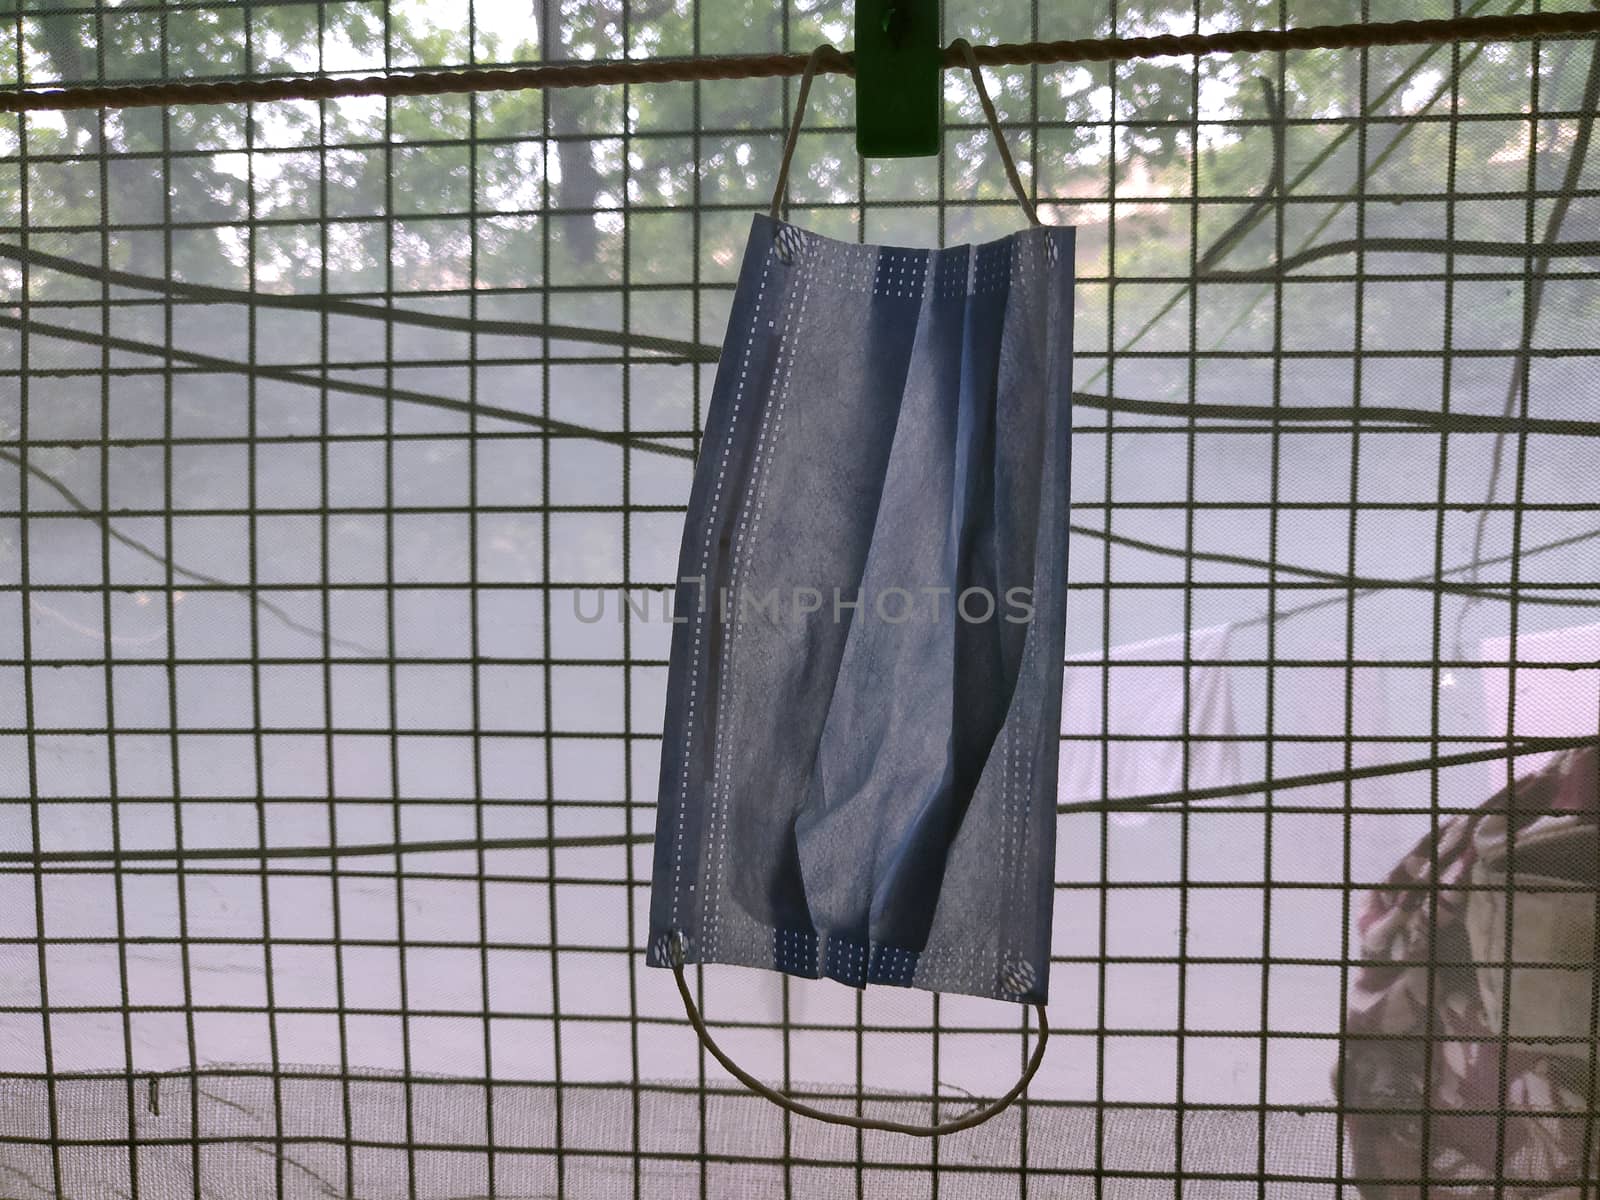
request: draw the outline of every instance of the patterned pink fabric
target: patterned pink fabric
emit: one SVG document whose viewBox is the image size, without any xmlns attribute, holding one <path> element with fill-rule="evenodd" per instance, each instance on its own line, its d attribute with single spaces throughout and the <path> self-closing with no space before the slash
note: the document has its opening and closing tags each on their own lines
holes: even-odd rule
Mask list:
<svg viewBox="0 0 1600 1200">
<path fill-rule="evenodd" d="M 1474 813 L 1451 818 L 1418 844 L 1389 875 L 1387 886 L 1372 893 L 1358 920 L 1363 964 L 1352 981 L 1341 1067 L 1335 1073 L 1335 1090 L 1345 1108 L 1355 1176 L 1365 1200 L 1563 1200 L 1597 1196 L 1594 1165 L 1600 1157 L 1600 1128 L 1588 1132 L 1588 1057 L 1554 1054 L 1541 1044 L 1472 1040 L 1492 1036 L 1493 1030 L 1482 999 L 1463 920 L 1468 893 L 1461 890 L 1476 858 L 1474 839 L 1485 821 L 1503 817 L 1519 834 L 1535 829 L 1551 810 L 1600 821 L 1600 782 L 1594 749 L 1566 753 L 1493 797 Z M 1429 995 L 1430 905 L 1437 905 L 1435 970 Z M 1424 1083 L 1428 1037 L 1432 1036 L 1431 1081 Z M 1506 1053 L 1504 1092 L 1501 1081 L 1501 1053 Z M 1580 1169 L 1586 1153 L 1592 1169 Z"/>
</svg>

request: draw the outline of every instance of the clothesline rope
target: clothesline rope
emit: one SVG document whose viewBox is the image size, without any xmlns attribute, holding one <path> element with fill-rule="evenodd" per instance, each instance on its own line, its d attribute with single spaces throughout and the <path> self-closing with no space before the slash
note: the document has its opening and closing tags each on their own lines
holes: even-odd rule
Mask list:
<svg viewBox="0 0 1600 1200">
<path fill-rule="evenodd" d="M 346 77 L 304 77 L 82 86 L 53 89 L 18 89 L 0 94 L 0 112 L 26 112 L 320 100 L 369 96 L 394 97 L 800 76 L 812 55 L 808 53 L 668 58 L 549 64 L 531 67 L 437 71 Z M 1227 32 L 1000 44 L 970 48 L 979 66 L 1041 66 L 1179 56 L 1256 53 L 1590 36 L 1600 34 L 1600 11 L 1563 11 Z M 822 47 L 815 71 L 854 76 L 854 54 Z M 943 53 L 942 66 L 967 68 L 967 60 L 954 42 Z"/>
</svg>

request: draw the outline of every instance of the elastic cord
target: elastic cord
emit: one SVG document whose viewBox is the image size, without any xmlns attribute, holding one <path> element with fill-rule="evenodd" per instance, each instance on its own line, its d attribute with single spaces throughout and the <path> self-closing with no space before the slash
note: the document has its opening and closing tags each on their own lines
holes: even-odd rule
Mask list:
<svg viewBox="0 0 1600 1200">
<path fill-rule="evenodd" d="M 957 38 L 951 45 L 950 50 L 957 52 L 965 59 L 1009 182 L 1030 224 L 1038 227 L 1041 223 L 1035 208 L 1021 180 L 1000 125 L 998 115 L 985 86 L 973 48 L 966 38 Z M 787 136 L 768 215 L 778 221 L 782 203 L 785 197 L 788 177 L 813 78 L 824 58 L 830 61 L 839 54 L 834 47 L 825 43 L 816 47 L 811 53 L 802 74 L 794 112 Z"/>
<path fill-rule="evenodd" d="M 813 78 L 823 57 L 839 53 L 829 43 L 818 44 L 811 53 L 802 74 L 793 116 L 787 136 L 768 215 L 775 221 L 779 219 L 781 205 L 785 197 L 788 176 Z"/>
<path fill-rule="evenodd" d="M 1021 180 L 1000 125 L 998 115 L 985 86 L 972 46 L 966 38 L 956 38 L 950 48 L 959 51 L 969 67 L 976 90 L 1008 178 L 1015 194 L 1031 225 L 1037 226 L 1041 224 L 1035 208 Z"/>
<path fill-rule="evenodd" d="M 1010 1090 L 992 1104 L 961 1117 L 933 1125 L 921 1126 L 873 1118 L 844 1115 L 812 1107 L 768 1086 L 739 1066 L 716 1044 L 695 1005 L 685 977 L 681 946 L 674 941 L 672 955 L 672 966 L 685 1011 L 703 1046 L 727 1071 L 753 1092 L 791 1113 L 829 1123 L 859 1129 L 883 1130 L 918 1137 L 932 1137 L 953 1133 L 980 1125 L 1004 1111 L 1024 1092 L 1042 1064 L 1049 1033 L 1045 1010 L 1041 1003 L 1034 1006 L 1039 1024 L 1038 1042 L 1022 1075 Z"/>
</svg>

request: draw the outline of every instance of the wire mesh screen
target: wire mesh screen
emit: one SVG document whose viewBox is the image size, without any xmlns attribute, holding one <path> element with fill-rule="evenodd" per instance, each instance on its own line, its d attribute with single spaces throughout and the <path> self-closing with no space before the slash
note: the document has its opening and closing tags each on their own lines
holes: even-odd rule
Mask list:
<svg viewBox="0 0 1600 1200">
<path fill-rule="evenodd" d="M 1025 1101 L 981 1129 L 925 1142 L 798 1121 L 751 1096 L 700 1051 L 667 974 L 642 968 L 672 585 L 690 475 L 749 214 L 769 197 L 795 84 L 768 79 L 419 99 L 48 113 L 0 119 L 0 1187 L 4 1197 L 475 1196 L 1236 1197 L 1586 1196 L 1594 1175 L 1595 769 L 1600 696 L 1594 392 L 1600 170 L 1589 151 L 1600 69 L 1591 41 L 1285 54 L 990 72 L 1019 163 L 1047 221 L 1078 226 L 1077 381 L 1050 1052 Z M 790 49 L 849 40 L 850 9 L 837 1 L 246 2 L 11 4 L 0 83 L 107 82 Z M 710 967 L 695 982 L 720 1041 L 757 1074 L 842 1111 L 928 1121 L 1008 1087 L 1032 1045 L 1012 1006 Z M 1000 237 L 1021 223 L 967 79 L 949 74 L 940 158 L 862 163 L 854 153 L 849 80 L 818 80 L 790 182 L 790 218 L 831 237 L 924 246 Z M 943 36 L 991 42 L 1527 10 L 1527 1 L 1038 4 L 948 4 Z"/>
</svg>

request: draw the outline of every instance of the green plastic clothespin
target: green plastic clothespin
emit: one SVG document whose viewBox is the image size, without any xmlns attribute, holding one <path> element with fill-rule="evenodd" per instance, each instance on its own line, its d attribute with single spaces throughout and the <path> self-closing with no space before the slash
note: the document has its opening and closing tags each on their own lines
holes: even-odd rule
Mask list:
<svg viewBox="0 0 1600 1200">
<path fill-rule="evenodd" d="M 938 0 L 857 0 L 855 26 L 857 152 L 866 157 L 913 157 L 934 155 L 939 152 L 941 104 L 941 65 Z"/>
</svg>

